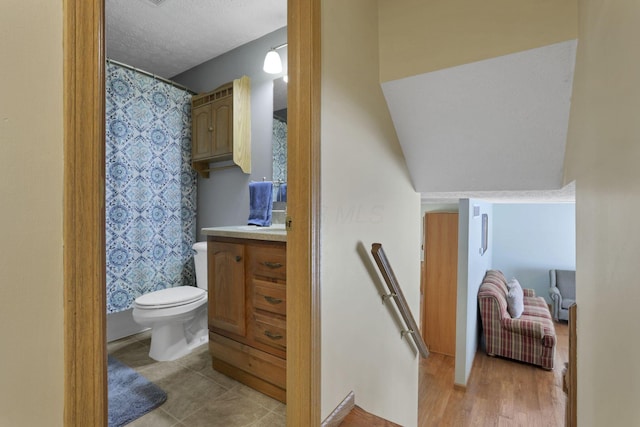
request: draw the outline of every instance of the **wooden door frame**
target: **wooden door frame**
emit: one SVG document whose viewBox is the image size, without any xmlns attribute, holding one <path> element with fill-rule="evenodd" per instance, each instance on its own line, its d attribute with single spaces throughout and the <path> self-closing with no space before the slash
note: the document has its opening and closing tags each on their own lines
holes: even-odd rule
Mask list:
<svg viewBox="0 0 640 427">
<path fill-rule="evenodd" d="M 64 154 L 63 250 L 64 288 L 64 408 L 63 422 L 65 426 L 107 426 L 106 337 L 105 182 L 105 97 L 104 0 L 63 0 Z M 289 212 L 294 225 L 288 236 L 288 327 L 287 423 L 291 425 L 320 426 L 320 343 L 319 264 L 320 100 L 320 0 L 288 0 L 289 86 Z"/>
<path fill-rule="evenodd" d="M 320 0 L 288 0 L 288 135 L 288 212 L 293 221 L 287 236 L 287 424 L 293 426 L 305 426 L 314 427 L 320 425 L 320 342 L 320 109 L 321 54 L 320 43 Z"/>
</svg>

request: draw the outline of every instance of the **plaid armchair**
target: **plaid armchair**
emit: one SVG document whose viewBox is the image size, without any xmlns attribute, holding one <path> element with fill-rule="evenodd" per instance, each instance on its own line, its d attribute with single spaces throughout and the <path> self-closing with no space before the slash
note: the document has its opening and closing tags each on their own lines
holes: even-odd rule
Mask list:
<svg viewBox="0 0 640 427">
<path fill-rule="evenodd" d="M 536 297 L 533 289 L 524 289 L 524 312 L 520 318 L 512 318 L 507 309 L 507 282 L 502 272 L 495 270 L 488 270 L 480 287 L 478 295 L 482 324 L 487 354 L 505 357 L 537 365 L 550 370 L 554 368 L 554 360 L 556 341 L 555 328 L 547 305 L 543 297 Z"/>
</svg>

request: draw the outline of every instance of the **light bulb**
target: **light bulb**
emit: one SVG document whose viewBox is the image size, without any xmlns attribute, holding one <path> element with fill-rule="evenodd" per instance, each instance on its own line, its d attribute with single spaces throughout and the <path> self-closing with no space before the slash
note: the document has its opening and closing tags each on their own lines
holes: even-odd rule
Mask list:
<svg viewBox="0 0 640 427">
<path fill-rule="evenodd" d="M 282 72 L 282 64 L 281 59 L 278 53 L 273 49 L 267 53 L 265 59 L 263 69 L 266 72 L 270 74 L 277 74 Z"/>
</svg>

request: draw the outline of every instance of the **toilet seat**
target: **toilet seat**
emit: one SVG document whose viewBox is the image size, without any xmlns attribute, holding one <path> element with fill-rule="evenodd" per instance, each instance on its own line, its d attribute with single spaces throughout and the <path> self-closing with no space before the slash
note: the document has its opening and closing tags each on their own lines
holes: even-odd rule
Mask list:
<svg viewBox="0 0 640 427">
<path fill-rule="evenodd" d="M 176 307 L 193 303 L 198 301 L 207 297 L 207 292 L 203 289 L 191 286 L 180 286 L 178 287 L 168 288 L 141 295 L 134 301 L 134 307 L 141 309 L 158 309 Z"/>
</svg>

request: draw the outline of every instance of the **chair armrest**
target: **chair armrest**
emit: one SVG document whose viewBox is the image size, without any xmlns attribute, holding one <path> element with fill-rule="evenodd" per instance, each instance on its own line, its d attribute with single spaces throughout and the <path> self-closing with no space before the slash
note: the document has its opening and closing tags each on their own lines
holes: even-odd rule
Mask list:
<svg viewBox="0 0 640 427">
<path fill-rule="evenodd" d="M 559 289 L 556 287 L 550 287 L 549 289 L 549 293 L 550 297 L 554 302 L 556 301 L 559 303 L 563 302 L 562 301 L 562 296 L 560 293 Z"/>
<path fill-rule="evenodd" d="M 559 321 L 559 314 L 562 302 L 562 296 L 558 288 L 553 286 L 549 288 L 549 294 L 552 301 L 552 317 L 555 321 Z"/>
<path fill-rule="evenodd" d="M 529 336 L 536 338 L 542 339 L 544 335 L 544 326 L 540 323 L 529 320 L 518 319 L 508 318 L 502 318 L 502 326 L 508 331 L 522 335 Z"/>
<path fill-rule="evenodd" d="M 535 291 L 534 289 L 524 288 L 523 287 L 523 291 L 524 297 L 534 297 L 536 296 Z"/>
</svg>

